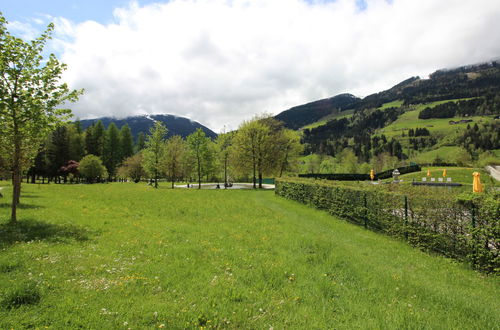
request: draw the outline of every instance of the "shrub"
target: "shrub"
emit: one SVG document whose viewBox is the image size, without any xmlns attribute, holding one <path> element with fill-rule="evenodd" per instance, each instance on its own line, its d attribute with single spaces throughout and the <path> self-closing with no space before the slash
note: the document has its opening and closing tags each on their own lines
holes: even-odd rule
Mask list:
<svg viewBox="0 0 500 330">
<path fill-rule="evenodd" d="M 86 178 L 89 183 L 91 183 L 103 177 L 107 177 L 107 171 L 105 167 L 102 163 L 102 160 L 97 156 L 91 154 L 86 156 L 80 161 L 79 170 L 82 176 Z"/>
</svg>

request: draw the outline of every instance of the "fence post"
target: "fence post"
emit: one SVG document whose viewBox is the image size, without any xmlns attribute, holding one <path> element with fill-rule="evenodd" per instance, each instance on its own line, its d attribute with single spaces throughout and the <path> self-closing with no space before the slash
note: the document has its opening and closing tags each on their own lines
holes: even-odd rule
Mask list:
<svg viewBox="0 0 500 330">
<path fill-rule="evenodd" d="M 404 207 L 405 211 L 404 216 L 404 235 L 406 240 L 408 240 L 408 232 L 407 228 L 408 222 L 408 200 L 406 194 L 404 197 Z"/>
<path fill-rule="evenodd" d="M 367 218 L 368 214 L 367 216 L 368 211 L 367 206 L 367 194 L 365 191 L 364 196 L 364 227 L 367 228 Z"/>
<path fill-rule="evenodd" d="M 475 205 L 476 204 L 472 203 L 471 210 L 471 217 L 472 233 L 471 237 L 472 237 L 473 245 L 472 258 L 472 262 L 473 266 L 477 266 L 477 241 L 476 243 L 477 238 L 476 231 L 475 232 L 476 224 L 476 210 Z"/>
</svg>

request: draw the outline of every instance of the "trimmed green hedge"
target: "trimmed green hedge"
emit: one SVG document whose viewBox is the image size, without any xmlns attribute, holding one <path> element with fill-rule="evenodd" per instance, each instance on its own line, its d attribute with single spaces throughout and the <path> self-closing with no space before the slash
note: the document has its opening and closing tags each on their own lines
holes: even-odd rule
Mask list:
<svg viewBox="0 0 500 330">
<path fill-rule="evenodd" d="M 299 174 L 298 176 L 302 178 L 306 178 L 323 179 L 337 181 L 367 181 L 371 179 L 369 174 L 354 174 L 342 173 L 320 174 Z M 421 171 L 421 167 L 418 165 L 411 165 L 409 166 L 399 167 L 398 170 L 400 174 L 404 174 L 409 173 Z M 375 180 L 391 178 L 392 176 L 393 169 L 389 170 L 378 173 L 375 174 Z"/>
<path fill-rule="evenodd" d="M 315 180 L 299 179 L 277 179 L 275 191 L 277 195 L 325 210 L 332 214 L 367 228 L 405 239 L 412 245 L 427 250 L 434 251 L 453 258 L 470 261 L 474 267 L 489 272 L 500 272 L 500 235 L 499 194 L 492 196 L 474 196 L 457 201 L 437 198 L 427 198 L 420 196 L 409 196 L 368 189 L 357 189 L 353 187 L 336 185 Z"/>
</svg>

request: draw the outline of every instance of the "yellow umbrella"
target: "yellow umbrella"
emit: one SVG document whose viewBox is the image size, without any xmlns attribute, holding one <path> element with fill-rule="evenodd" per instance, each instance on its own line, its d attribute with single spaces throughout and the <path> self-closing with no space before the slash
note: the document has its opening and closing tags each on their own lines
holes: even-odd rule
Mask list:
<svg viewBox="0 0 500 330">
<path fill-rule="evenodd" d="M 430 169 L 428 169 L 427 174 L 428 178 L 429 177 L 431 176 Z"/>
<path fill-rule="evenodd" d="M 373 181 L 375 177 L 374 170 L 372 170 L 374 169 L 370 170 L 370 177 L 372 181 Z"/>
<path fill-rule="evenodd" d="M 483 186 L 480 181 L 480 173 L 478 172 L 473 172 L 473 192 L 477 193 L 479 192 L 483 192 Z"/>
<path fill-rule="evenodd" d="M 445 169 L 444 168 L 442 176 L 445 177 L 447 176 L 447 170 Z"/>
</svg>

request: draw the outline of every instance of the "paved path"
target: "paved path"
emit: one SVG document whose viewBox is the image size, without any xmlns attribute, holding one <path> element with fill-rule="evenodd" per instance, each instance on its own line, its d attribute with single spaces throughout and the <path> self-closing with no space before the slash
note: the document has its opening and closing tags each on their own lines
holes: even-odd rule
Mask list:
<svg viewBox="0 0 500 330">
<path fill-rule="evenodd" d="M 491 176 L 498 181 L 500 181 L 500 166 L 486 166 L 485 169 L 490 175 Z"/>
</svg>

